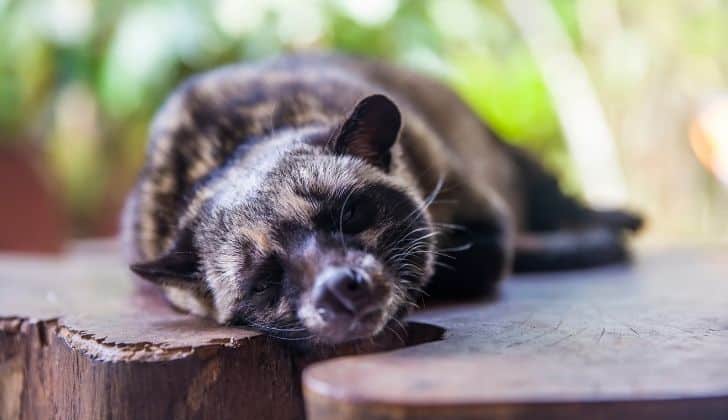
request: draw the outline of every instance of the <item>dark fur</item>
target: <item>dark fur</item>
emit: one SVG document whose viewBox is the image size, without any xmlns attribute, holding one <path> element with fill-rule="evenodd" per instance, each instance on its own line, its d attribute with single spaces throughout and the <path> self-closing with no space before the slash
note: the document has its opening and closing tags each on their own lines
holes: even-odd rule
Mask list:
<svg viewBox="0 0 728 420">
<path fill-rule="evenodd" d="M 391 317 L 401 315 L 427 287 L 428 293 L 446 297 L 487 294 L 511 269 L 536 270 L 584 267 L 624 260 L 628 256 L 622 233 L 640 228 L 641 219 L 626 212 L 596 212 L 562 193 L 554 177 L 527 154 L 499 140 L 450 89 L 430 78 L 382 63 L 346 57 L 299 56 L 227 67 L 189 79 L 173 94 L 155 119 L 144 168 L 126 206 L 123 230 L 129 258 L 136 273 L 165 286 L 171 301 L 183 309 L 216 318 L 220 322 L 246 324 L 280 336 L 302 338 L 327 334 L 325 325 L 311 327 L 304 308 L 317 274 L 332 264 L 366 264 L 382 294 L 393 298 L 372 332 L 380 330 Z M 345 232 L 342 220 L 349 198 L 369 217 L 363 232 Z M 450 266 L 435 271 L 434 263 Z"/>
</svg>

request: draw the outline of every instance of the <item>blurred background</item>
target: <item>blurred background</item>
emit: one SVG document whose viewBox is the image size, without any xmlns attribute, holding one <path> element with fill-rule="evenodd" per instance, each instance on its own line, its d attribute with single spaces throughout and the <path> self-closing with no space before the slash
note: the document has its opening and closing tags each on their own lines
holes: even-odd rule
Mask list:
<svg viewBox="0 0 728 420">
<path fill-rule="evenodd" d="M 150 119 L 167 94 L 188 75 L 226 63 L 301 50 L 334 50 L 379 57 L 427 72 L 448 82 L 501 136 L 544 157 L 546 164 L 558 173 L 564 187 L 597 206 L 626 205 L 644 212 L 650 222 L 640 244 L 707 243 L 727 240 L 728 234 L 728 1 L 716 0 L 552 0 L 364 0 L 214 0 L 210 1 L 0 0 L 0 249 L 58 252 L 69 238 L 107 237 L 116 234 L 120 207 L 141 163 Z"/>
</svg>

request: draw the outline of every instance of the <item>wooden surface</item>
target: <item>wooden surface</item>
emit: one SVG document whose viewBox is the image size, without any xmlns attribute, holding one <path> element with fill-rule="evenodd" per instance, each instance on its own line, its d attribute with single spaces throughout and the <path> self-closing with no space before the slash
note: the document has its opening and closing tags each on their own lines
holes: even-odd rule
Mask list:
<svg viewBox="0 0 728 420">
<path fill-rule="evenodd" d="M 536 418 L 655 418 L 728 418 L 728 251 L 669 250 L 639 257 L 635 266 L 546 275 L 521 276 L 505 282 L 501 296 L 494 303 L 473 303 L 428 310 L 415 315 L 413 319 L 442 326 L 447 330 L 443 340 L 385 353 L 336 359 L 313 365 L 304 372 L 304 389 L 309 419 L 421 418 L 426 419 L 459 418 L 525 419 Z"/>
<path fill-rule="evenodd" d="M 139 292 L 113 250 L 91 245 L 59 258 L 0 255 L 0 419 L 126 419 L 195 418 L 224 419 L 301 418 L 305 412 L 299 373 L 304 368 L 305 411 L 310 419 L 419 418 L 728 418 L 728 251 L 671 250 L 640 256 L 634 267 L 509 278 L 496 301 L 440 305 L 414 314 L 404 343 L 394 336 L 335 350 L 323 349 L 305 354 L 266 337 L 240 329 L 223 327 L 172 311 L 152 294 Z M 320 361 L 335 356 L 396 348 L 391 351 Z"/>
<path fill-rule="evenodd" d="M 93 246 L 63 257 L 27 257 L 8 255 L 0 256 L 0 419 L 199 419 L 295 419 L 303 417 L 303 402 L 300 387 L 300 370 L 309 363 L 335 355 L 395 348 L 404 345 L 398 336 L 388 335 L 377 340 L 335 350 L 321 349 L 305 354 L 259 334 L 241 329 L 218 326 L 210 322 L 173 311 L 154 294 L 140 293 L 113 249 L 101 250 Z M 415 342 L 433 339 L 442 334 L 438 328 L 413 325 L 407 335 L 400 331 L 399 335 Z"/>
</svg>

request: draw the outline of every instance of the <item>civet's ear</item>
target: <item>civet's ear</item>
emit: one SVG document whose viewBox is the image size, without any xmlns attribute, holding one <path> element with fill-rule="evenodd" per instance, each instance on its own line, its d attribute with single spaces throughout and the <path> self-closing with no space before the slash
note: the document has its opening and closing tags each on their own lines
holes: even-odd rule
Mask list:
<svg viewBox="0 0 728 420">
<path fill-rule="evenodd" d="M 192 232 L 185 228 L 180 234 L 177 240 L 169 251 L 156 259 L 150 261 L 132 264 L 130 268 L 134 273 L 151 282 L 161 285 L 168 285 L 191 289 L 202 287 L 202 276 L 199 265 L 199 257 L 193 243 Z"/>
<path fill-rule="evenodd" d="M 345 121 L 334 134 L 332 145 L 336 153 L 353 155 L 359 157 L 376 166 L 388 170 L 391 159 L 390 149 L 397 140 L 402 125 L 400 112 L 396 104 L 386 96 L 379 94 L 374 94 L 359 101 Z"/>
</svg>

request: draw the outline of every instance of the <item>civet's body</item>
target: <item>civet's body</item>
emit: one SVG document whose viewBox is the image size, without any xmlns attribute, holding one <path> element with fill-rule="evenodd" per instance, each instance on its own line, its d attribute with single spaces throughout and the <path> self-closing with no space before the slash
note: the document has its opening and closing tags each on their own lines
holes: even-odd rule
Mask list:
<svg viewBox="0 0 728 420">
<path fill-rule="evenodd" d="M 488 292 L 511 268 L 548 269 L 578 267 L 617 261 L 626 258 L 621 232 L 638 228 L 640 219 L 624 212 L 596 212 L 561 193 L 553 176 L 523 152 L 499 140 L 449 88 L 429 77 L 379 62 L 336 56 L 295 56 L 262 62 L 229 66 L 191 78 L 172 94 L 153 122 L 145 165 L 125 209 L 123 232 L 132 269 L 142 277 L 162 285 L 172 303 L 187 311 L 215 318 L 218 322 L 248 325 L 279 336 L 335 342 L 373 335 L 413 304 L 425 288 L 434 295 L 459 295 Z"/>
</svg>

